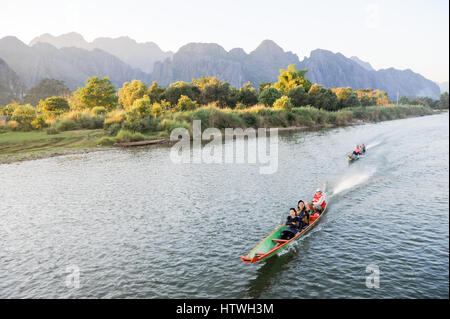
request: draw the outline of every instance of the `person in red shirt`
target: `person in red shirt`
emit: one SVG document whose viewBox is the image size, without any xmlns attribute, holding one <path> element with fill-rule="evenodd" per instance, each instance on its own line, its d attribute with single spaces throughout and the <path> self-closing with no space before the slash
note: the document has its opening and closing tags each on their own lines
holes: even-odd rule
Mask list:
<svg viewBox="0 0 450 319">
<path fill-rule="evenodd" d="M 312 202 L 311 203 L 312 206 L 316 208 L 319 212 L 320 214 L 325 208 L 326 204 L 325 197 L 322 192 L 321 189 L 317 189 L 315 195 L 314 193 L 314 198 Z"/>
</svg>

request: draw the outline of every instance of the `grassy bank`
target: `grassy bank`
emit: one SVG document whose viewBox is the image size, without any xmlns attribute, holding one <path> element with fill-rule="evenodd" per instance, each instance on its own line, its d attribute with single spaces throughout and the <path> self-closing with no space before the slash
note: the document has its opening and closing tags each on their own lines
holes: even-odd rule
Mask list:
<svg viewBox="0 0 450 319">
<path fill-rule="evenodd" d="M 0 163 L 8 163 L 18 161 L 34 159 L 79 152 L 95 148 L 97 147 L 99 137 L 104 135 L 103 130 L 80 130 L 76 131 L 67 131 L 52 135 L 48 135 L 45 131 L 31 131 L 27 132 L 13 131 L 3 131 L 0 135 Z"/>
<path fill-rule="evenodd" d="M 256 106 L 241 110 L 221 109 L 207 106 L 191 111 L 169 113 L 161 117 L 158 126 L 159 130 L 169 132 L 176 127 L 184 127 L 191 130 L 193 120 L 202 120 L 202 129 L 209 127 L 214 127 L 219 129 L 240 127 L 245 128 L 254 127 L 252 128 L 263 127 L 267 128 L 274 127 L 303 127 L 312 128 L 320 126 L 325 127 L 330 125 L 335 126 L 343 126 L 358 122 L 375 122 L 405 118 L 413 116 L 429 115 L 435 113 L 432 109 L 421 106 L 406 106 L 377 106 L 346 108 L 338 111 L 332 112 L 321 110 L 310 106 L 288 109 L 290 110 L 269 108 L 260 106 Z"/>
<path fill-rule="evenodd" d="M 25 132 L 6 130 L 0 131 L 0 163 L 5 163 L 96 150 L 107 149 L 118 143 L 154 139 L 168 138 L 171 131 L 177 127 L 184 127 L 192 132 L 192 121 L 201 119 L 202 129 L 213 127 L 220 129 L 241 127 L 242 128 L 274 127 L 283 128 L 293 127 L 312 128 L 334 126 L 343 126 L 359 122 L 375 122 L 405 118 L 415 116 L 429 115 L 437 112 L 427 107 L 411 105 L 391 106 L 377 106 L 348 108 L 333 112 L 326 111 L 311 107 L 303 107 L 288 109 L 278 109 L 260 106 L 243 109 L 237 109 L 219 108 L 212 105 L 198 108 L 192 111 L 166 112 L 157 117 L 147 118 L 138 118 L 132 123 L 114 113 L 106 116 L 102 119 L 104 129 L 99 128 L 93 129 L 61 130 L 64 126 L 59 123 L 60 130 L 55 131 L 42 129 Z M 67 128 L 78 128 L 75 124 Z M 139 131 L 131 129 L 134 127 L 139 128 Z"/>
</svg>

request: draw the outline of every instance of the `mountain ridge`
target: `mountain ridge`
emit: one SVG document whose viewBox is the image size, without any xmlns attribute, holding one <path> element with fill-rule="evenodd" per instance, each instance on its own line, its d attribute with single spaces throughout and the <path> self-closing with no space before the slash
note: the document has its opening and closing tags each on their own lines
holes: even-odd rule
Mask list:
<svg viewBox="0 0 450 319">
<path fill-rule="evenodd" d="M 48 43 L 35 43 L 32 47 L 28 46 L 15 37 L 0 38 L 0 56 L 7 64 L 11 69 L 15 71 L 22 81 L 27 89 L 31 88 L 41 80 L 45 78 L 51 78 L 65 81 L 69 88 L 73 90 L 82 85 L 89 77 L 96 76 L 103 77 L 108 76 L 115 85 L 120 87 L 124 81 L 129 81 L 135 78 L 145 81 L 149 81 L 149 75 L 142 71 L 133 68 L 118 58 L 100 49 L 95 49 L 91 51 L 85 49 L 74 47 L 64 47 L 59 49 Z"/>
<path fill-rule="evenodd" d="M 354 56 L 349 58 L 341 54 L 322 49 L 313 50 L 309 57 L 304 57 L 301 61 L 295 53 L 285 50 L 273 41 L 268 39 L 264 40 L 252 51 L 247 53 L 241 48 L 234 48 L 228 51 L 216 43 L 187 43 L 174 53 L 164 53 L 154 42 L 139 43 L 128 37 L 110 38 L 100 37 L 89 43 L 78 33 L 69 33 L 58 37 L 46 33 L 34 39 L 27 45 L 16 38 L 11 36 L 0 39 L 0 56 L 22 80 L 28 89 L 43 78 L 53 78 L 64 81 L 72 89 L 82 85 L 89 76 L 109 76 L 112 82 L 118 87 L 122 86 L 123 82 L 135 79 L 149 83 L 155 81 L 164 86 L 177 81 L 188 81 L 203 76 L 215 76 L 239 88 L 249 80 L 255 88 L 262 82 L 276 82 L 280 69 L 285 68 L 290 64 L 295 64 L 298 69 L 307 69 L 306 77 L 313 82 L 318 83 L 326 87 L 352 87 L 356 89 L 371 88 L 387 91 L 392 100 L 397 95 L 414 97 L 424 95 L 436 98 L 441 94 L 437 84 L 410 70 L 399 70 L 392 68 L 376 70 L 368 63 Z M 163 56 L 148 56 L 153 48 L 157 54 L 163 52 Z"/>
<path fill-rule="evenodd" d="M 138 68 L 147 73 L 152 72 L 155 61 L 162 61 L 167 58 L 171 58 L 174 53 L 170 51 L 164 52 L 160 48 L 155 42 L 149 42 L 139 43 L 133 39 L 127 36 L 122 36 L 114 38 L 103 37 L 99 37 L 90 42 L 86 41 L 82 35 L 75 32 L 70 32 L 58 36 L 54 36 L 48 33 L 38 36 L 31 40 L 29 46 L 33 46 L 38 43 L 48 43 L 59 49 L 70 47 L 76 47 L 88 50 L 100 49 L 117 57 L 134 68 Z"/>
</svg>

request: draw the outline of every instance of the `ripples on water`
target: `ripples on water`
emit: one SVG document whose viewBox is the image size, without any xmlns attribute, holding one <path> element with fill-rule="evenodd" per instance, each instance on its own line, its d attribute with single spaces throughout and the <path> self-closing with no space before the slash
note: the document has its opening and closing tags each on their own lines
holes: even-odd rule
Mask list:
<svg viewBox="0 0 450 319">
<path fill-rule="evenodd" d="M 25 297 L 178 298 L 372 298 L 448 298 L 449 272 L 448 268 L 449 236 L 449 160 L 448 114 L 313 132 L 280 133 L 279 168 L 275 175 L 260 175 L 256 165 L 216 165 L 193 164 L 175 165 L 170 162 L 168 148 L 158 147 L 95 153 L 0 165 L 0 246 L 0 298 Z M 310 198 L 316 187 L 325 182 L 331 195 L 328 212 L 319 225 L 284 253 L 260 264 L 248 265 L 241 262 L 238 255 L 245 254 L 280 223 L 298 200 Z M 381 273 L 379 289 L 366 289 L 366 267 L 369 263 L 379 265 Z M 368 145 L 367 157 L 349 166 L 345 155 L 357 142 Z M 80 289 L 66 288 L 66 267 L 74 265 L 80 268 Z"/>
</svg>

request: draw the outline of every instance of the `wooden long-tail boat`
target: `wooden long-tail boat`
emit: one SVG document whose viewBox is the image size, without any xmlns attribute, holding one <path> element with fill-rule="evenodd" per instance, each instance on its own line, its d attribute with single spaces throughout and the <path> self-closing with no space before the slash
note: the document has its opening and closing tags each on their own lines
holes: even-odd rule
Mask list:
<svg viewBox="0 0 450 319">
<path fill-rule="evenodd" d="M 328 201 L 324 210 L 318 217 L 310 216 L 310 222 L 309 226 L 296 234 L 292 239 L 288 240 L 284 240 L 280 239 L 282 233 L 285 228 L 286 224 L 283 224 L 276 229 L 270 234 L 254 248 L 245 256 L 240 256 L 241 260 L 245 263 L 253 263 L 258 262 L 262 260 L 267 259 L 277 254 L 285 249 L 290 246 L 290 244 L 297 240 L 303 236 L 313 228 L 319 221 L 326 212 L 328 205 Z"/>
<path fill-rule="evenodd" d="M 357 160 L 359 160 L 360 156 L 352 154 L 349 154 L 347 155 L 349 162 L 353 162 Z"/>
<path fill-rule="evenodd" d="M 354 153 L 347 154 L 348 159 L 350 163 L 351 163 L 360 159 L 360 158 L 365 156 L 366 152 L 365 150 L 364 152 L 359 155 L 355 155 Z"/>
</svg>

